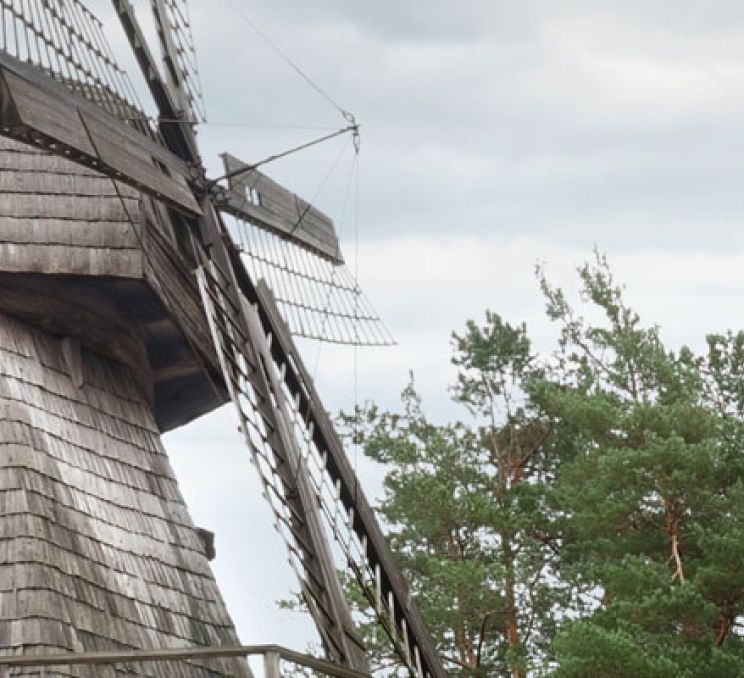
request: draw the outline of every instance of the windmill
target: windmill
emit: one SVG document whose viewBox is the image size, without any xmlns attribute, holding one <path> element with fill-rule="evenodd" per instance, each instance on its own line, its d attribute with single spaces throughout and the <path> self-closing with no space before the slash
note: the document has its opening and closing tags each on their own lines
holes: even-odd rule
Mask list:
<svg viewBox="0 0 744 678">
<path fill-rule="evenodd" d="M 225 174 L 217 180 L 206 177 L 192 122 L 200 116 L 200 100 L 185 0 L 151 0 L 164 66 L 154 58 L 130 1 L 112 1 L 159 116 L 149 121 L 127 76 L 108 45 L 103 26 L 82 0 L 0 0 L 0 510 L 0 665 L 16 675 L 39 675 L 37 666 L 57 666 L 55 675 L 250 675 L 234 632 L 206 562 L 214 549 L 208 532 L 195 528 L 188 516 L 158 436 L 232 400 L 244 439 L 328 658 L 336 675 L 366 675 L 369 670 L 338 575 L 338 557 L 356 579 L 403 662 L 414 676 L 444 676 L 425 626 L 291 336 L 295 335 L 348 343 L 386 343 L 386 333 L 345 268 L 333 222 L 313 206 L 269 178 L 258 166 L 224 154 Z M 236 238 L 225 225 L 227 216 L 237 220 Z M 281 652 L 270 648 L 272 672 Z"/>
</svg>

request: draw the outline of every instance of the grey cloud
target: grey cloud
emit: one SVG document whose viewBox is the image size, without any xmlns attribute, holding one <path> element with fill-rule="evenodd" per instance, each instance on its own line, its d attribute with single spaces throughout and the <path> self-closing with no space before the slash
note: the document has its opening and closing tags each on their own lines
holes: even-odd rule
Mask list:
<svg viewBox="0 0 744 678">
<path fill-rule="evenodd" d="M 538 3 L 286 3 L 245 3 L 245 11 L 345 105 L 356 110 L 363 125 L 365 219 L 375 237 L 410 232 L 529 234 L 579 244 L 601 239 L 616 248 L 671 242 L 677 247 L 730 247 L 740 242 L 733 228 L 741 213 L 741 113 L 744 106 L 743 79 L 736 72 L 744 57 L 740 32 L 730 28 L 741 12 L 733 2 L 702 6 L 695 3 Z M 278 124 L 341 125 L 340 118 L 233 14 L 225 2 L 198 3 L 193 7 L 211 119 Z M 252 160 L 310 137 L 314 132 L 206 127 L 202 135 L 212 158 L 226 147 Z M 328 147 L 267 169 L 308 197 L 313 196 L 337 149 Z M 319 196 L 320 205 L 332 212 L 333 190 Z M 700 228 L 709 236 L 701 243 Z"/>
</svg>

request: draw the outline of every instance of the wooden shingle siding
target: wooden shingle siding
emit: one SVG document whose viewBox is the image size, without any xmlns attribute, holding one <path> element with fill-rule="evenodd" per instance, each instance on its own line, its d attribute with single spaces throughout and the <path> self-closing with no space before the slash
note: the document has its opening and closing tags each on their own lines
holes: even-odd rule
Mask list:
<svg viewBox="0 0 744 678">
<path fill-rule="evenodd" d="M 188 514 L 160 439 L 149 405 L 127 367 L 82 348 L 82 386 L 76 386 L 63 351 L 63 339 L 46 334 L 15 319 L 0 314 L 0 627 L 1 653 L 25 653 L 234 644 L 238 641 L 208 564 L 201 539 Z M 47 670 L 45 676 L 157 676 L 190 677 L 251 675 L 242 660 L 213 660 L 206 662 L 173 662 L 160 664 Z M 40 676 L 38 669 L 10 672 L 14 676 Z"/>
<path fill-rule="evenodd" d="M 214 375 L 220 372 L 193 272 L 194 263 L 189 261 L 188 238 L 171 224 L 166 206 L 123 183 L 27 144 L 0 137 L 0 311 L 27 319 L 56 334 L 68 334 L 133 366 L 154 407 L 155 418 L 163 431 L 179 426 L 225 402 L 227 393 L 214 386 Z M 96 317 L 104 309 L 108 317 Z"/>
<path fill-rule="evenodd" d="M 80 248 L 139 249 L 139 243 L 137 235 L 129 223 L 113 222 L 99 223 L 93 228 L 86 223 L 86 228 L 80 228 L 78 224 L 71 224 L 69 220 L 48 218 L 38 219 L 11 217 L 2 218 L 2 229 L 0 229 L 0 243 L 17 243 L 59 246 L 73 246 Z"/>
<path fill-rule="evenodd" d="M 103 222 L 126 223 L 134 217 L 139 217 L 138 201 L 127 200 L 122 203 L 118 196 L 109 196 L 105 198 L 94 193 L 72 195 L 46 194 L 40 192 L 6 193 L 0 206 L 0 217 L 45 219 L 47 214 L 73 222 Z M 81 198 L 100 198 L 93 200 L 86 200 Z"/>
<path fill-rule="evenodd" d="M 140 250 L 113 250 L 109 248 L 85 248 L 51 245 L 20 245 L 9 243 L 0 243 L 0 261 L 5 272 L 44 274 L 54 269 L 55 274 L 113 276 L 128 278 L 137 278 L 142 276 L 143 270 L 142 256 Z"/>
<path fill-rule="evenodd" d="M 144 273 L 144 257 L 140 244 L 143 214 L 143 197 L 129 187 L 73 163 L 11 140 L 3 139 L 0 148 L 0 270 L 14 272 L 142 278 Z"/>
</svg>

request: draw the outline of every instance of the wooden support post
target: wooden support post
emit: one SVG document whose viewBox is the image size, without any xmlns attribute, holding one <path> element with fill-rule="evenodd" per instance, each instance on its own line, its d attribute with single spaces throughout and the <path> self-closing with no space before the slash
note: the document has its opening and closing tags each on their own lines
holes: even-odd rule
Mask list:
<svg viewBox="0 0 744 678">
<path fill-rule="evenodd" d="M 281 658 L 278 652 L 274 651 L 269 651 L 264 656 L 264 664 L 265 678 L 281 678 Z"/>
</svg>

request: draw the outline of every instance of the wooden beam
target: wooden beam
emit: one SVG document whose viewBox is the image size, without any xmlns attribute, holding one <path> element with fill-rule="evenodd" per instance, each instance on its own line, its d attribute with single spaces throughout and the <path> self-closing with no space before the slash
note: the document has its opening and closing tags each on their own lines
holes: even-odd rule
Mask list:
<svg viewBox="0 0 744 678">
<path fill-rule="evenodd" d="M 158 110 L 161 119 L 160 127 L 169 148 L 184 160 L 190 163 L 200 163 L 198 151 L 193 131 L 190 125 L 179 122 L 185 111 L 180 110 L 176 103 L 174 94 L 162 77 L 156 60 L 150 51 L 136 16 L 135 10 L 130 0 L 112 0 L 113 4 Z"/>
</svg>

